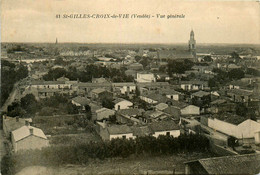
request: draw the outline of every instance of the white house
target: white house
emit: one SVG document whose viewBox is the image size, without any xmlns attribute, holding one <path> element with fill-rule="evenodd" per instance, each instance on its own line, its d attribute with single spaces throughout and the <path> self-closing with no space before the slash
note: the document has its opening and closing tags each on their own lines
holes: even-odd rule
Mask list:
<svg viewBox="0 0 260 175">
<path fill-rule="evenodd" d="M 139 83 L 156 82 L 156 79 L 153 73 L 137 73 L 137 76 L 136 81 Z"/>
<path fill-rule="evenodd" d="M 112 85 L 115 91 L 116 89 L 120 90 L 121 94 L 125 94 L 134 93 L 136 92 L 136 85 L 133 83 L 113 83 Z"/>
<path fill-rule="evenodd" d="M 208 126 L 216 130 L 231 136 L 233 136 L 239 139 L 248 138 L 255 138 L 255 133 L 260 131 L 260 123 L 254 121 L 250 119 L 243 121 L 243 122 L 236 125 L 225 121 L 220 120 L 216 118 L 209 118 L 208 121 Z"/>
<path fill-rule="evenodd" d="M 257 133 L 256 131 L 254 135 L 255 141 L 256 144 L 260 144 L 260 131 L 257 131 Z"/>
<path fill-rule="evenodd" d="M 180 133 L 180 128 L 178 124 L 177 124 L 173 121 L 162 121 L 158 122 L 153 122 L 149 124 L 149 126 L 153 132 L 153 136 L 157 138 L 158 137 L 160 136 L 158 135 L 167 135 L 175 137 L 179 137 Z"/>
<path fill-rule="evenodd" d="M 11 135 L 11 139 L 14 151 L 16 152 L 22 150 L 39 149 L 43 149 L 41 148 L 49 146 L 49 142 L 47 138 L 41 129 L 27 125 L 20 128 L 13 131 L 12 131 Z"/>
<path fill-rule="evenodd" d="M 133 103 L 127 100 L 121 98 L 117 98 L 119 99 L 114 100 L 115 106 L 114 104 L 114 108 L 116 111 L 122 109 L 128 109 L 133 106 Z"/>
<path fill-rule="evenodd" d="M 179 84 L 181 84 L 181 89 L 188 91 L 198 90 L 202 90 L 207 89 L 208 85 L 209 84 L 205 81 L 183 81 Z"/>
<path fill-rule="evenodd" d="M 99 133 L 102 139 L 105 140 L 110 140 L 118 138 L 128 139 L 132 138 L 133 139 L 136 137 L 133 134 L 133 132 L 129 126 L 125 125 L 115 125 L 107 126 L 107 125 L 103 123 L 97 122 L 97 124 L 101 126 L 100 129 Z"/>
</svg>

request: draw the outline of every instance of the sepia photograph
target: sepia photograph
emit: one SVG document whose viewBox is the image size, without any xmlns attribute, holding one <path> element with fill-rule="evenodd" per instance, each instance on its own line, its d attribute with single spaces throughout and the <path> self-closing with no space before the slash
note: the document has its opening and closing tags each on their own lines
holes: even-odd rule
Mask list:
<svg viewBox="0 0 260 175">
<path fill-rule="evenodd" d="M 260 175 L 260 1 L 247 0 L 198 0 L 44 0 L 1 0 L 0 41 L 0 71 L 0 175 L 141 175 L 174 174 L 222 175 L 229 174 Z"/>
</svg>

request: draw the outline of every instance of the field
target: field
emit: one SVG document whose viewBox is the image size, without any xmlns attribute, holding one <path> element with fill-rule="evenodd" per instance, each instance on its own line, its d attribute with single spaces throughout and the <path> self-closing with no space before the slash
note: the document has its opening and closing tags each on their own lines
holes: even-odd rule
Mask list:
<svg viewBox="0 0 260 175">
<path fill-rule="evenodd" d="M 184 174 L 184 170 L 185 168 L 183 163 L 187 161 L 210 157 L 215 156 L 210 153 L 205 152 L 203 153 L 179 154 L 174 155 L 162 156 L 152 156 L 132 157 L 124 159 L 120 158 L 114 159 L 108 159 L 103 161 L 97 160 L 93 160 L 87 165 L 69 165 L 61 167 L 44 167 L 34 166 L 25 168 L 16 175 L 25 175 L 29 174 L 33 175 L 37 173 L 37 175 L 43 175 L 47 174 L 54 175 L 75 175 L 98 174 L 156 174 L 173 174 L 173 172 L 176 174 Z"/>
<path fill-rule="evenodd" d="M 47 135 L 51 135 L 70 134 L 85 133 L 87 128 L 88 129 L 91 128 L 91 124 L 90 122 L 86 120 L 84 115 L 57 115 L 53 116 L 38 116 L 34 117 L 33 122 L 34 126 L 42 129 L 45 134 Z"/>
</svg>

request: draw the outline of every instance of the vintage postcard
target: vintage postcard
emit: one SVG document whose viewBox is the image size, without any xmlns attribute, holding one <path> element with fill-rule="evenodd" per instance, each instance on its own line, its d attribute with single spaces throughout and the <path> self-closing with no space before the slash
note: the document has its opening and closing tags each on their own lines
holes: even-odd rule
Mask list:
<svg viewBox="0 0 260 175">
<path fill-rule="evenodd" d="M 169 0 L 1 0 L 1 44 L 0 143 L 1 175 L 73 175 L 104 174 L 260 174 L 260 1 L 213 1 L 205 0 L 197 1 L 187 0 L 181 1 Z"/>
</svg>

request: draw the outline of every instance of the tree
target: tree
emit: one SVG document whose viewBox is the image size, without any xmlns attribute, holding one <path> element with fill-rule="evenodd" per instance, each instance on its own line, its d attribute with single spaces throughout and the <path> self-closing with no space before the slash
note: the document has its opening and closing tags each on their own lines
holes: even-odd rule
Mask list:
<svg viewBox="0 0 260 175">
<path fill-rule="evenodd" d="M 111 115 L 110 117 L 109 115 L 109 120 L 111 123 L 116 124 L 117 118 L 116 120 L 116 115 Z"/>
<path fill-rule="evenodd" d="M 217 83 L 215 78 L 210 78 L 208 81 L 208 85 L 211 89 L 215 87 L 217 87 Z"/>
<path fill-rule="evenodd" d="M 25 97 L 21 98 L 21 103 L 20 103 L 22 108 L 29 114 L 35 115 L 34 114 L 36 113 L 37 109 L 37 102 L 34 95 L 32 94 L 27 94 Z"/>
<path fill-rule="evenodd" d="M 113 99 L 104 98 L 102 101 L 102 106 L 109 109 L 113 109 L 115 104 L 112 100 Z"/>
<path fill-rule="evenodd" d="M 247 115 L 248 109 L 243 103 L 238 103 L 236 106 L 236 114 L 241 116 L 244 117 Z"/>
<path fill-rule="evenodd" d="M 239 68 L 237 69 L 233 69 L 228 72 L 228 75 L 229 79 L 233 80 L 233 79 L 237 80 L 238 79 L 244 78 L 245 74 L 243 70 Z"/>
<path fill-rule="evenodd" d="M 205 56 L 204 55 L 203 60 L 207 62 L 212 62 L 214 60 L 210 57 L 212 56 Z"/>
</svg>

